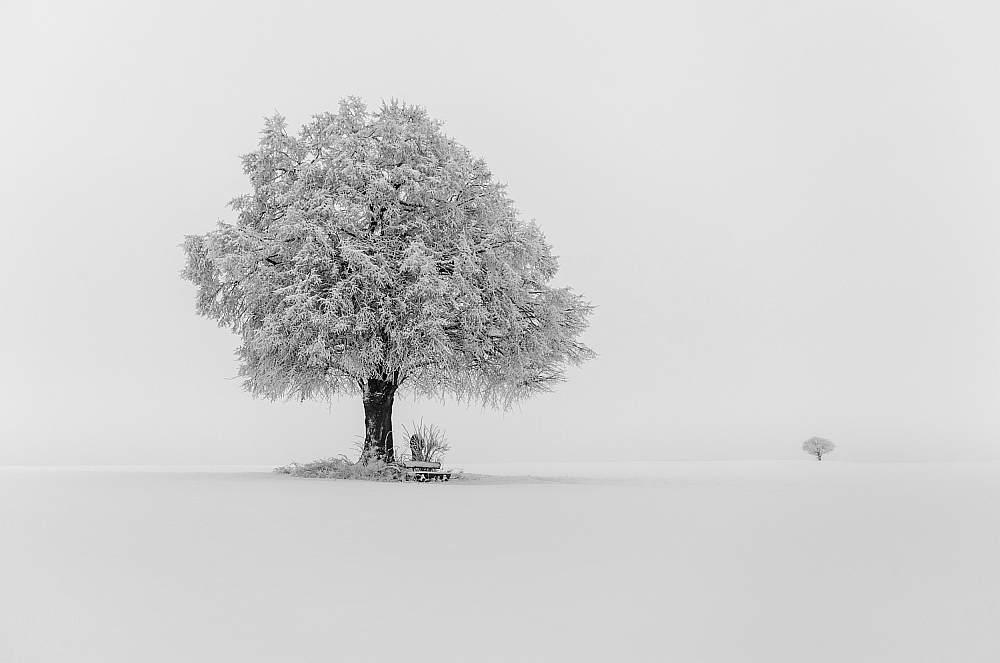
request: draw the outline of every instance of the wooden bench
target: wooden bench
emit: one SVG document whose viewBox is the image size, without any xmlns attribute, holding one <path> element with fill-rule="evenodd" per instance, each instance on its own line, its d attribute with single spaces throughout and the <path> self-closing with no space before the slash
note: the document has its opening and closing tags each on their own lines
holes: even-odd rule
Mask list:
<svg viewBox="0 0 1000 663">
<path fill-rule="evenodd" d="M 432 481 L 446 481 L 450 479 L 451 475 L 450 471 L 441 470 L 441 462 L 404 461 L 399 464 L 403 470 L 403 480 Z"/>
</svg>

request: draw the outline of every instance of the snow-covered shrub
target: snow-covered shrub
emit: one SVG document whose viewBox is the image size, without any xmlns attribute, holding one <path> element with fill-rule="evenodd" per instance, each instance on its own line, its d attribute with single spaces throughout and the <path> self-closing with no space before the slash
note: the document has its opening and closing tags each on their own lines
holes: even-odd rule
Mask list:
<svg viewBox="0 0 1000 663">
<path fill-rule="evenodd" d="M 273 469 L 275 474 L 288 474 L 296 477 L 383 481 L 402 481 L 402 474 L 400 468 L 394 464 L 386 463 L 380 460 L 371 460 L 367 462 L 352 462 L 343 456 L 323 459 L 304 464 L 293 463 Z"/>
<path fill-rule="evenodd" d="M 425 462 L 441 462 L 445 453 L 450 450 L 450 446 L 447 442 L 443 431 L 435 425 L 424 425 L 422 420 L 420 424 L 414 424 L 414 430 L 412 434 L 404 428 L 409 438 L 409 450 L 410 460 Z"/>
</svg>

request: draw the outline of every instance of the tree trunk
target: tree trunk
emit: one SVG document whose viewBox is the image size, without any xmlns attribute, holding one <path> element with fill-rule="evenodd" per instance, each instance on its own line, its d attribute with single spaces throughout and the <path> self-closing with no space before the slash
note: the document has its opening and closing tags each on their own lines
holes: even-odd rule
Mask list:
<svg viewBox="0 0 1000 663">
<path fill-rule="evenodd" d="M 394 462 L 394 449 L 391 417 L 394 395 L 398 385 L 385 381 L 373 378 L 368 380 L 362 385 L 366 435 L 361 460 L 364 461 L 376 459 L 386 462 Z"/>
</svg>

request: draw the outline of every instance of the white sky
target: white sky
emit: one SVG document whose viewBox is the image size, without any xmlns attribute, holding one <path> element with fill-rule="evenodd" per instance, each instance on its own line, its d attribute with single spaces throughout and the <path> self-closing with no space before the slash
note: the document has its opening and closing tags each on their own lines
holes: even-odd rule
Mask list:
<svg viewBox="0 0 1000 663">
<path fill-rule="evenodd" d="M 9 2 L 0 3 L 0 188 L 3 258 L 0 262 L 0 464 L 273 463 L 347 453 L 364 428 L 359 398 L 324 404 L 271 404 L 249 398 L 234 379 L 236 337 L 194 314 L 194 286 L 179 279 L 182 239 L 233 217 L 225 203 L 248 188 L 237 157 L 254 148 L 264 116 L 279 110 L 295 128 L 349 94 L 375 104 L 394 96 L 424 106 L 503 180 L 525 216 L 537 219 L 562 262 L 558 283 L 570 285 L 598 306 L 585 341 L 600 354 L 559 389 L 505 415 L 463 406 L 397 400 L 396 431 L 422 417 L 448 430 L 454 461 L 805 458 L 800 442 L 816 434 L 839 444 L 831 460 L 1000 458 L 1000 4 L 866 2 L 611 3 L 221 3 Z"/>
</svg>

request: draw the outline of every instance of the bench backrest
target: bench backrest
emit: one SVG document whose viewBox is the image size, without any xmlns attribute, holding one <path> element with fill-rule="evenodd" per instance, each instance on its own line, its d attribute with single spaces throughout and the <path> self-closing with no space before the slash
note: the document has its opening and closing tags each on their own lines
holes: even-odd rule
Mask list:
<svg viewBox="0 0 1000 663">
<path fill-rule="evenodd" d="M 435 470 L 440 469 L 442 463 L 438 462 L 405 461 L 401 464 L 404 468 L 411 469 L 426 469 Z"/>
</svg>

